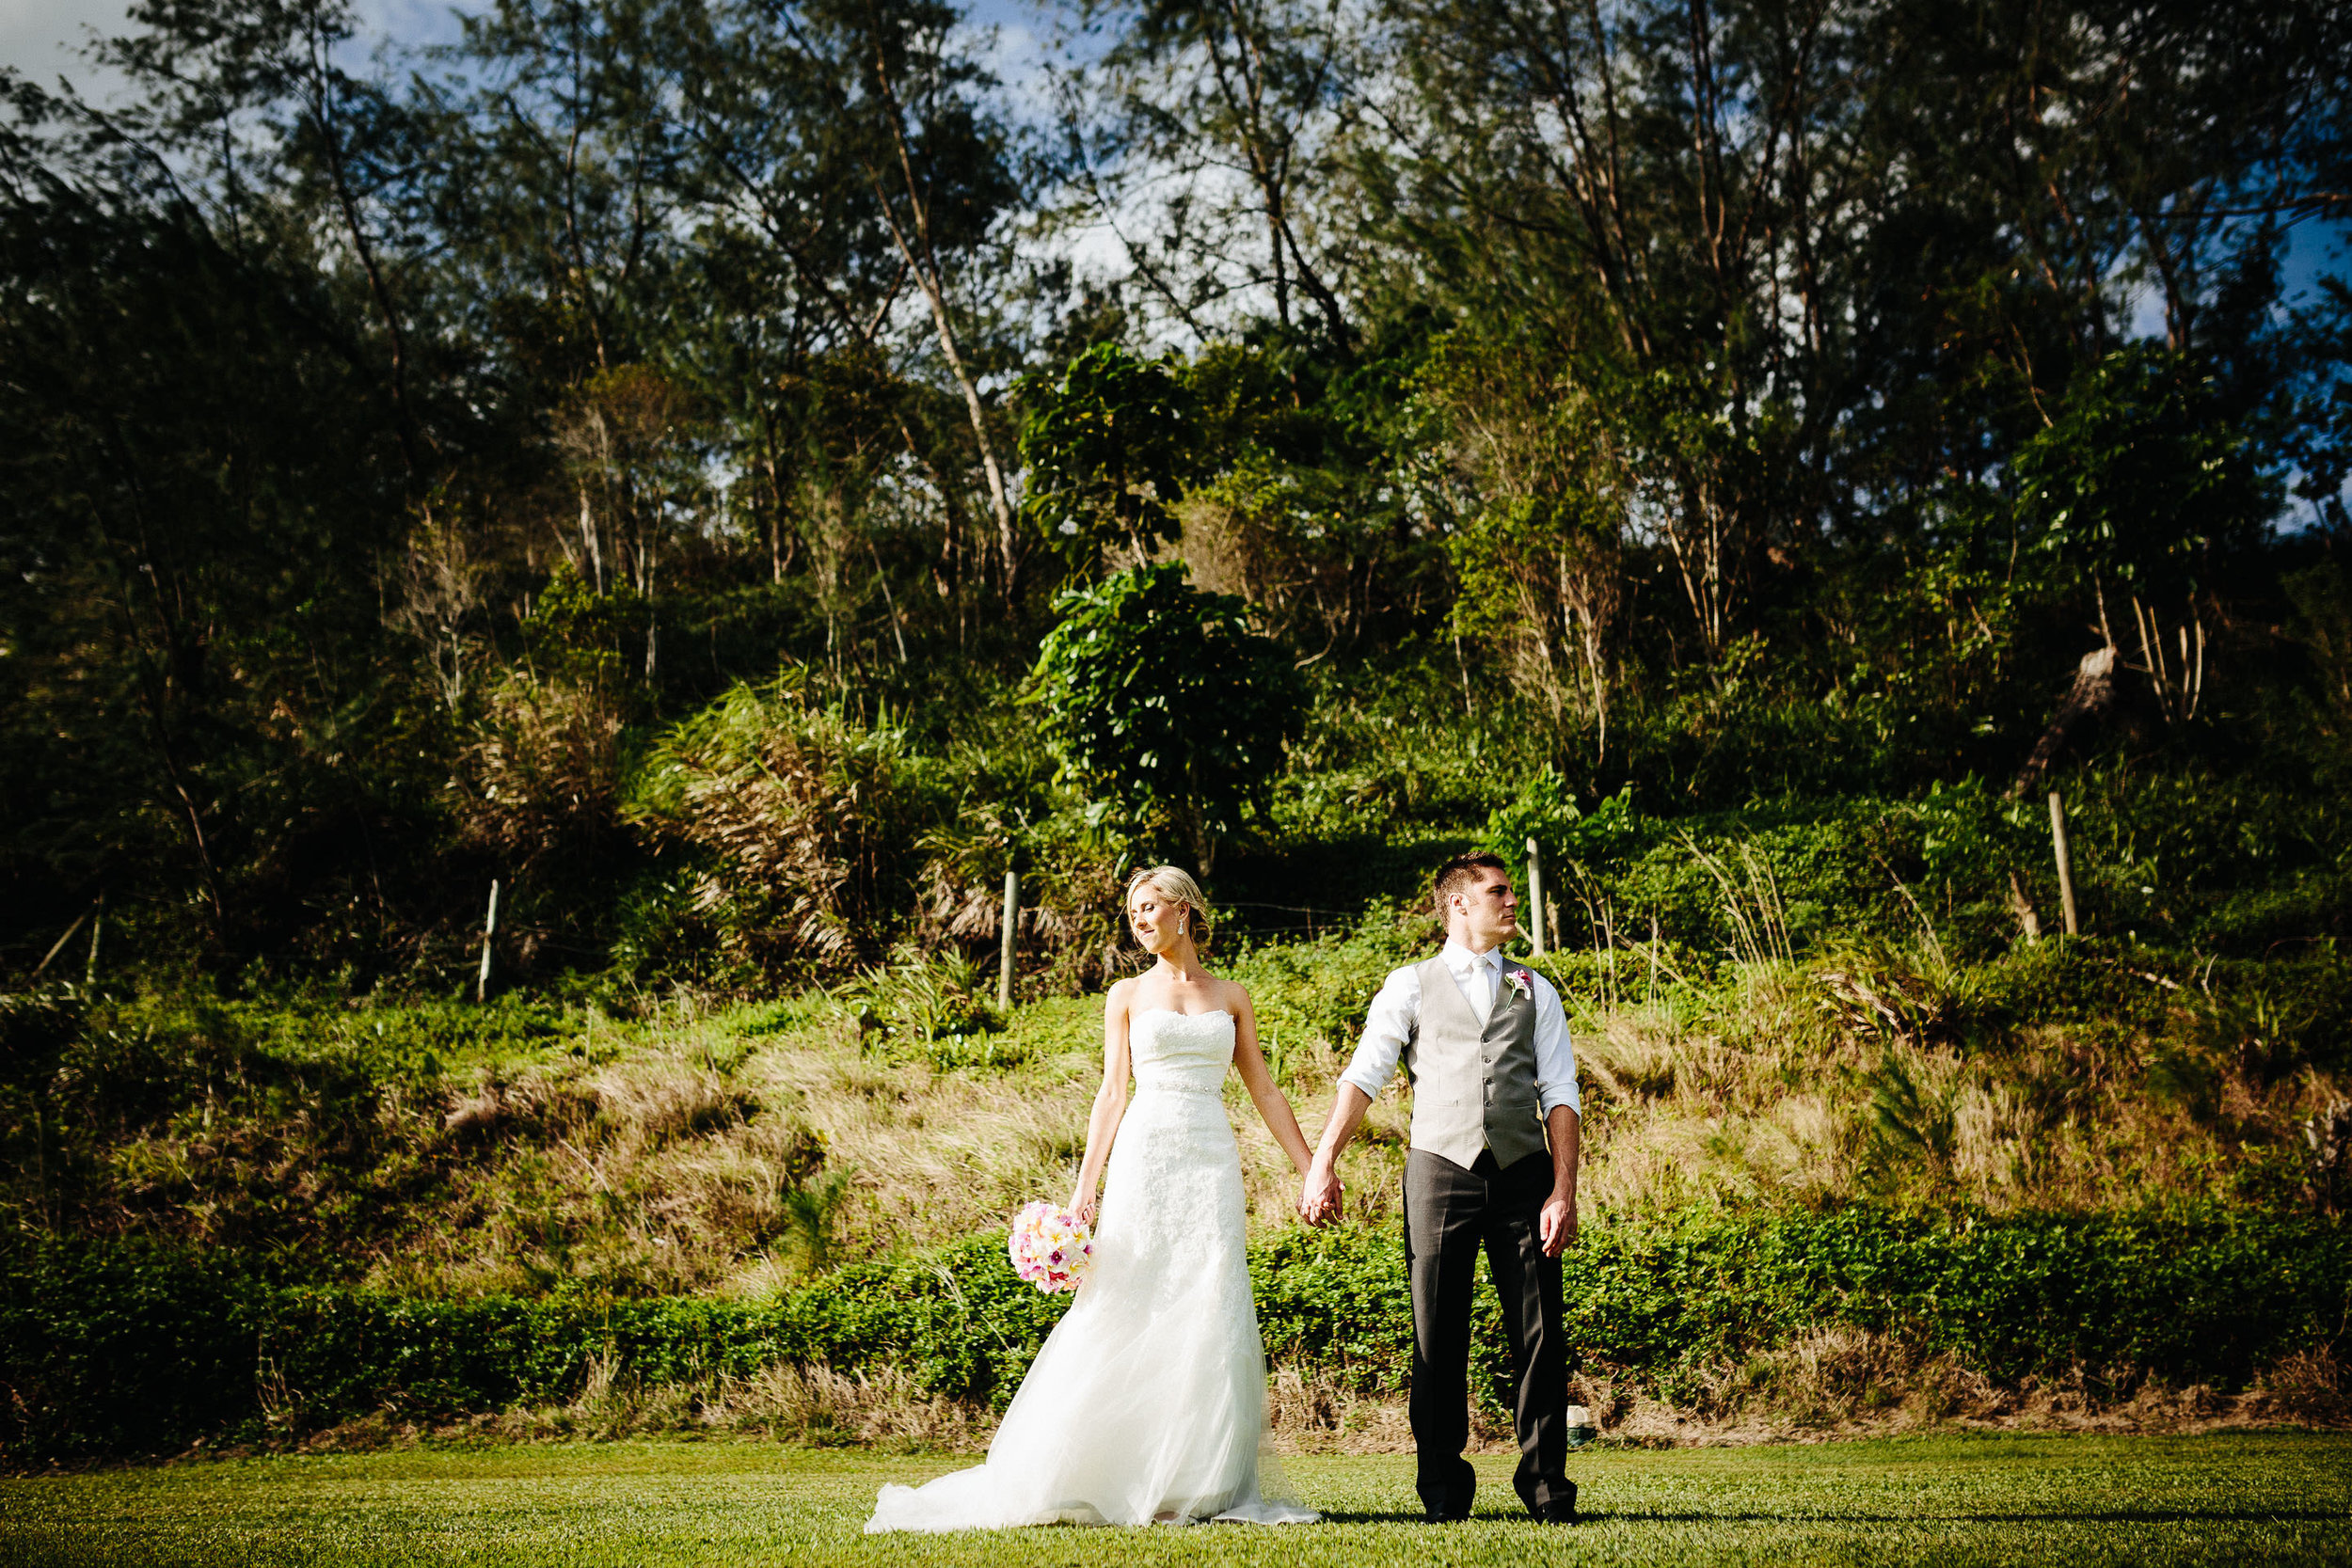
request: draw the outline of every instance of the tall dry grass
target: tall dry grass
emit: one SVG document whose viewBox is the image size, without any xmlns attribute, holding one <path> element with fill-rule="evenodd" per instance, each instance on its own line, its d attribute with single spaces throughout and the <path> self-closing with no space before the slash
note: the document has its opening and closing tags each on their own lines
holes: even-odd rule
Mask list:
<svg viewBox="0 0 2352 1568">
<path fill-rule="evenodd" d="M 270 1047 L 119 1029 L 86 1072 L 117 1071 L 127 1087 L 76 1122 L 77 1224 L 229 1247 L 263 1234 L 320 1235 L 378 1289 L 427 1294 L 536 1291 L 563 1284 L 630 1293 L 772 1293 L 861 1257 L 936 1247 L 999 1226 L 1022 1202 L 1068 1194 L 1100 1069 L 1100 998 L 1054 998 L 1021 1006 L 1001 1032 L 928 1040 L 905 1037 L 850 990 L 754 1005 L 663 1001 L 631 1022 L 574 1010 L 421 1073 L 383 1067 L 365 1043 Z M 2352 1199 L 2352 1087 L 2279 1005 L 2120 974 L 2117 1011 L 2036 1012 L 2037 972 L 1957 968 L 1924 942 L 1861 944 L 1798 963 L 1769 955 L 1704 971 L 1685 954 L 1613 956 L 1619 985 L 1561 961 L 1586 1113 L 1581 1196 L 1588 1217 L 1701 1205 L 1820 1206 L 1855 1198 L 1942 1209 L 2077 1211 L 2217 1200 L 2340 1207 Z M 1271 1054 L 1311 1139 L 1319 1133 L 1363 1006 L 1402 941 L 1357 934 L 1244 958 Z M 1410 1106 L 1402 1085 L 1377 1102 L 1341 1170 L 1357 1223 L 1393 1226 Z M 1254 1226 L 1291 1225 L 1296 1178 L 1234 1082 L 1227 1090 Z M 334 1025 L 367 1043 L 380 1029 L 354 1011 Z"/>
<path fill-rule="evenodd" d="M 371 1282 L 397 1289 L 520 1290 L 570 1275 L 665 1291 L 775 1291 L 841 1259 L 942 1244 L 995 1226 L 1023 1202 L 1068 1193 L 1099 1070 L 1098 1002 L 1068 998 L 1020 1010 L 998 1053 L 1010 1066 L 946 1068 L 889 1048 L 846 1004 L 812 1003 L 787 1030 L 750 1036 L 741 1010 L 675 1015 L 504 1079 L 483 1078 L 444 1114 L 451 1132 L 480 1150 L 407 1248 L 379 1262 Z M 1610 1008 L 1578 1007 L 1572 1023 L 1586 1116 L 1581 1197 L 1587 1213 L 1656 1212 L 1693 1204 L 1819 1206 L 1854 1197 L 1992 1211 L 2088 1209 L 2294 1191 L 2311 1159 L 2302 1132 L 2344 1101 L 2347 1085 L 2312 1067 L 2268 1078 L 2233 1046 L 2194 1043 L 2210 1025 L 2192 1007 L 2160 1029 L 2026 1023 L 1988 1045 L 1947 1028 L 1952 975 L 1883 953 L 1870 961 L 1743 963 L 1713 988 L 1677 987 Z M 1393 1224 L 1410 1106 L 1402 1085 L 1376 1104 L 1341 1172 L 1359 1223 Z M 1253 1225 L 1292 1224 L 1296 1178 L 1235 1083 L 1228 1087 Z M 1281 1051 L 1286 1085 L 1311 1139 L 1320 1132 L 1348 1040 L 1295 1024 Z"/>
</svg>

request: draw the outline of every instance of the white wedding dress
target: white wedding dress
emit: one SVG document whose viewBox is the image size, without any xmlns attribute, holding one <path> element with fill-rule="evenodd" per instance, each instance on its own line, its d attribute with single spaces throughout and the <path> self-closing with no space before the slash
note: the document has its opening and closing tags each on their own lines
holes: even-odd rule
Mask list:
<svg viewBox="0 0 2352 1568">
<path fill-rule="evenodd" d="M 1136 1094 L 1115 1135 L 1097 1229 L 1094 1268 L 1022 1382 L 982 1465 L 946 1475 L 919 1488 L 883 1485 L 866 1532 L 987 1528 L 1054 1523 L 1137 1525 L 1217 1520 L 1273 1524 L 1314 1521 L 1314 1512 L 1266 1497 L 1260 1451 L 1264 1427 L 1264 1360 L 1247 1273 L 1244 1196 L 1236 1143 L 1222 1102 L 1222 1082 L 1233 1057 L 1233 1019 L 1222 1011 L 1197 1016 L 1152 1008 L 1135 1015 L 1129 1030 Z"/>
</svg>

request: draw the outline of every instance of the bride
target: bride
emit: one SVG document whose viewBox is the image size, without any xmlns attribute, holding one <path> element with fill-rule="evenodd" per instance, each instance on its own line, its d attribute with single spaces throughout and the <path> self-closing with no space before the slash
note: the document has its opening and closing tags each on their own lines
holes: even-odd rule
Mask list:
<svg viewBox="0 0 2352 1568">
<path fill-rule="evenodd" d="M 1095 1098 L 1072 1211 L 1093 1224 L 1097 1183 L 1106 1176 L 1091 1272 L 1025 1376 L 981 1465 L 945 1476 L 918 1489 L 883 1485 L 866 1532 L 998 1528 L 1056 1522 L 1133 1525 L 1224 1520 L 1272 1524 L 1313 1521 L 1313 1512 L 1263 1495 L 1259 1463 L 1264 1422 L 1264 1367 L 1245 1259 L 1245 1204 L 1237 1148 L 1220 1096 L 1227 1068 L 1236 1069 L 1263 1120 L 1303 1177 L 1311 1159 L 1290 1105 L 1266 1069 L 1247 990 L 1205 972 L 1198 952 L 1209 942 L 1208 907 L 1192 877 L 1165 865 L 1135 875 L 1127 888 L 1126 918 L 1155 966 L 1111 988 L 1106 1000 L 1104 1077 Z"/>
</svg>

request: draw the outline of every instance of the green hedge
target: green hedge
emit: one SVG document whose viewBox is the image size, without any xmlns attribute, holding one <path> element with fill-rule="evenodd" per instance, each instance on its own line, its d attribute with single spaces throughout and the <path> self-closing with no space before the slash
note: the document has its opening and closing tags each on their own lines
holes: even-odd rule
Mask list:
<svg viewBox="0 0 2352 1568">
<path fill-rule="evenodd" d="M 0 1453 L 18 1464 L 61 1456 L 171 1451 L 199 1437 L 245 1438 L 264 1430 L 264 1401 L 287 1401 L 313 1426 L 387 1408 L 423 1419 L 573 1398 L 598 1360 L 647 1384 L 699 1380 L 786 1361 L 905 1369 L 925 1390 L 1000 1408 L 1064 1306 L 1016 1280 L 993 1235 L 927 1257 L 846 1268 L 777 1303 L 751 1304 L 687 1298 L 432 1301 L 264 1286 L 207 1259 L 139 1245 L 17 1243 L 0 1257 Z M 1677 1224 L 1595 1227 L 1569 1260 L 1570 1340 L 1586 1363 L 1641 1376 L 1671 1396 L 1688 1371 L 1775 1348 L 1817 1327 L 1841 1323 L 1890 1333 L 1925 1351 L 1945 1353 L 2003 1383 L 2077 1372 L 2113 1392 L 2150 1375 L 2240 1387 L 2269 1361 L 2339 1336 L 2352 1305 L 2352 1228 L 2322 1218 L 2242 1212 L 2183 1218 L 1904 1216 L 1859 1206 L 1825 1214 L 1691 1217 Z M 1252 1249 L 1261 1325 L 1274 1364 L 1325 1368 L 1367 1393 L 1401 1390 L 1409 1356 L 1409 1316 L 1401 1245 L 1392 1232 L 1286 1230 Z M 1483 1296 L 1485 1374 L 1500 1379 L 1503 1352 L 1491 1294 Z"/>
</svg>

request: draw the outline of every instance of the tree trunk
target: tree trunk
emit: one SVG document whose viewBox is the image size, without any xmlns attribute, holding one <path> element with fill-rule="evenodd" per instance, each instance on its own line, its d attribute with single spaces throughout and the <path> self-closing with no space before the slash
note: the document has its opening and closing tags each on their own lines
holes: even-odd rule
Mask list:
<svg viewBox="0 0 2352 1568">
<path fill-rule="evenodd" d="M 889 113 L 889 126 L 914 230 L 911 235 L 882 188 L 880 170 L 874 171 L 875 193 L 893 240 L 925 296 L 941 349 L 962 395 L 988 485 L 991 506 L 997 526 L 1007 607 L 1017 607 L 1021 551 L 1009 494 L 975 379 L 964 362 L 946 305 L 946 283 L 933 245 L 921 184 L 913 166 L 901 107 L 884 61 L 878 53 L 875 64 L 876 80 Z"/>
<path fill-rule="evenodd" d="M 2009 800 L 2022 799 L 2046 772 L 2074 731 L 2085 721 L 2101 716 L 2112 707 L 2115 697 L 2116 649 L 2109 644 L 2084 655 L 2072 684 L 2007 794 Z"/>
</svg>

